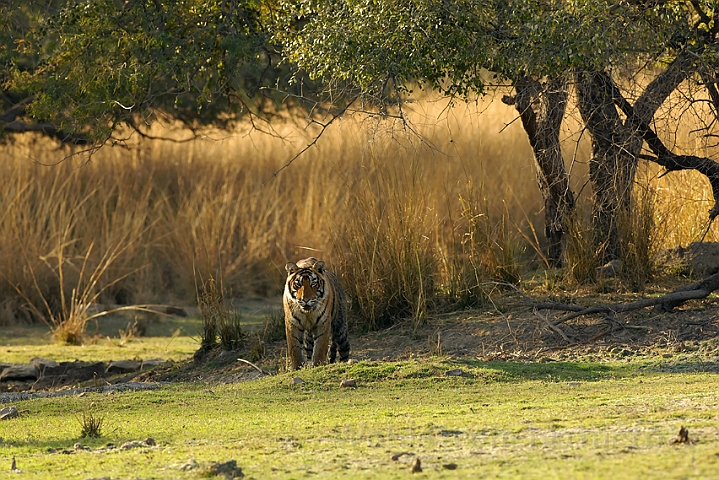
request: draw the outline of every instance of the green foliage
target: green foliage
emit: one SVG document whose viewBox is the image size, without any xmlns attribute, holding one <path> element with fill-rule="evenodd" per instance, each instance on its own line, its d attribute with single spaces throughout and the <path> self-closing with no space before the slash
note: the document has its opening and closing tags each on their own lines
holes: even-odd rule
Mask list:
<svg viewBox="0 0 719 480">
<path fill-rule="evenodd" d="M 529 2 L 522 0 L 497 0 L 493 1 L 465 0 L 448 2 L 393 0 L 361 1 L 288 0 L 283 2 L 285 16 L 283 28 L 275 28 L 275 40 L 285 46 L 285 54 L 313 76 L 348 82 L 367 94 L 387 100 L 393 92 L 406 93 L 413 81 L 453 96 L 484 92 L 489 70 L 511 80 L 524 76 L 561 75 L 574 68 L 602 70 L 617 65 L 635 64 L 642 59 L 654 59 L 672 50 L 672 38 L 688 39 L 693 11 L 685 2 L 661 2 L 651 7 L 639 2 L 589 1 L 563 1 Z M 709 3 L 705 2 L 704 8 L 709 11 Z"/>
<path fill-rule="evenodd" d="M 8 88 L 34 96 L 27 113 L 38 120 L 49 122 L 73 136 L 102 143 L 122 124 L 140 126 L 159 111 L 187 122 L 201 121 L 227 125 L 243 108 L 242 102 L 261 82 L 256 74 L 268 66 L 266 38 L 260 17 L 260 1 L 227 2 L 221 1 L 152 2 L 148 1 L 114 2 L 110 0 L 67 0 L 58 11 L 48 10 L 38 14 L 28 34 L 18 48 L 18 54 L 39 59 L 37 67 L 29 70 L 14 66 Z"/>
<path fill-rule="evenodd" d="M 193 125 L 210 124 L 227 127 L 242 114 L 267 111 L 271 88 L 287 89 L 290 70 L 295 72 L 294 92 L 299 97 L 312 96 L 309 79 L 320 79 L 326 86 L 324 101 L 339 104 L 361 92 L 385 105 L 400 101 L 414 83 L 460 97 L 483 92 L 488 82 L 494 82 L 488 71 L 513 81 L 522 76 L 560 75 L 574 68 L 601 70 L 638 65 L 671 57 L 681 48 L 693 49 L 711 69 L 718 65 L 713 1 L 628 2 L 577 0 L 572 1 L 476 0 L 435 1 L 383 0 L 259 0 L 156 2 L 147 0 L 123 2 L 108 0 L 7 0 L 0 8 L 0 82 L 3 92 L 2 111 L 17 110 L 2 120 L 7 133 L 23 130 L 16 124 L 9 128 L 15 114 L 39 130 L 69 140 L 104 144 L 123 124 L 140 129 L 159 115 Z M 294 105 L 286 96 L 273 99 Z"/>
<path fill-rule="evenodd" d="M 484 44 L 487 38 L 478 32 L 491 20 L 490 12 L 482 3 L 470 0 L 450 2 L 393 0 L 368 2 L 360 0 L 338 1 L 299 0 L 282 2 L 289 26 L 277 30 L 275 38 L 284 45 L 289 58 L 313 76 L 346 81 L 371 94 L 383 95 L 388 87 L 403 89 L 407 82 L 414 80 L 425 81 L 432 87 L 439 87 L 449 80 L 444 91 L 449 94 L 463 94 L 484 89 L 484 82 L 476 67 L 487 64 L 492 49 Z M 294 20 L 298 16 L 303 21 L 300 28 Z"/>
</svg>

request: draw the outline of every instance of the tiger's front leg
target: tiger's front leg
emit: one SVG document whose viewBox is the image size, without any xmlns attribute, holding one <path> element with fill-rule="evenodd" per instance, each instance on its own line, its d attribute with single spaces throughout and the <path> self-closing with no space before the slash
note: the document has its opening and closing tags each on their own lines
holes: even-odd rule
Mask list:
<svg viewBox="0 0 719 480">
<path fill-rule="evenodd" d="M 315 366 L 324 365 L 328 363 L 328 353 L 330 337 L 330 332 L 327 328 L 320 336 L 315 338 L 314 347 L 312 357 L 312 365 Z"/>
<path fill-rule="evenodd" d="M 302 348 L 304 332 L 293 326 L 288 322 L 286 322 L 286 334 L 288 349 L 287 353 L 288 367 L 291 370 L 298 370 L 304 362 Z"/>
</svg>

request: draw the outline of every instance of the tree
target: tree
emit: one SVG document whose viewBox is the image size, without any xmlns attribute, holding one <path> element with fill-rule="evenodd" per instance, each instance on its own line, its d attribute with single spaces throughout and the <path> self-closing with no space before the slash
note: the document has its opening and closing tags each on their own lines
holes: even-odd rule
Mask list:
<svg viewBox="0 0 719 480">
<path fill-rule="evenodd" d="M 180 120 L 193 129 L 203 125 L 229 126 L 244 115 L 255 115 L 280 107 L 277 99 L 311 100 L 316 105 L 339 105 L 341 113 L 348 103 L 360 101 L 382 114 L 403 115 L 403 102 L 416 86 L 437 90 L 457 100 L 485 92 L 499 81 L 511 83 L 516 93 L 504 100 L 516 108 L 534 151 L 539 186 L 545 200 L 545 226 L 550 264 L 560 264 L 562 239 L 574 202 L 559 145 L 559 131 L 570 89 L 576 88 L 582 118 L 594 141 L 590 176 L 595 191 L 594 218 L 601 259 L 621 257 L 616 216 L 631 207 L 631 187 L 638 158 L 644 158 L 672 169 L 696 168 L 708 175 L 714 167 L 710 159 L 693 160 L 673 154 L 650 128 L 658 107 L 684 80 L 698 78 L 700 87 L 719 113 L 719 93 L 715 87 L 719 62 L 717 5 L 710 0 L 572 0 L 452 0 L 216 0 L 208 1 L 110 0 L 9 0 L 0 11 L 0 52 L 2 89 L 0 123 L 5 138 L 20 131 L 39 131 L 65 141 L 89 144 L 91 149 L 124 138 L 116 133 L 124 126 L 145 136 L 153 118 Z M 645 73 L 653 78 L 640 94 L 632 96 L 626 86 Z M 307 82 L 320 81 L 324 90 L 308 93 Z M 294 94 L 272 97 L 271 92 L 294 90 Z M 293 70 L 293 84 L 283 76 Z M 641 152 L 646 143 L 650 154 Z"/>
<path fill-rule="evenodd" d="M 259 1 L 141 1 L 118 2 L 111 0 L 5 0 L 11 2 L 0 9 L 3 48 L 0 52 L 2 99 L 0 119 L 0 138 L 8 139 L 14 133 L 34 131 L 50 135 L 64 142 L 87 144 L 92 148 L 124 138 L 116 136 L 119 129 L 129 126 L 133 133 L 147 134 L 146 128 L 153 119 L 162 118 L 180 121 L 192 129 L 206 125 L 227 127 L 243 115 L 258 115 L 275 101 L 261 87 L 275 85 L 279 75 L 276 56 L 268 41 L 268 34 L 263 21 L 263 4 Z"/>
<path fill-rule="evenodd" d="M 338 1 L 297 0 L 284 2 L 285 11 L 302 19 L 302 28 L 282 28 L 278 37 L 291 59 L 311 74 L 352 85 L 382 106 L 393 105 L 401 112 L 402 96 L 409 94 L 413 83 L 459 97 L 487 91 L 487 70 L 512 83 L 517 94 L 504 100 L 516 107 L 534 150 L 540 188 L 545 200 L 545 226 L 549 247 L 548 258 L 552 264 L 559 264 L 565 222 L 574 204 L 560 152 L 558 131 L 566 100 L 569 73 L 578 92 L 580 112 L 594 143 L 589 175 L 594 188 L 594 222 L 600 260 L 607 260 L 621 256 L 616 218 L 631 206 L 631 190 L 637 159 L 678 158 L 664 147 L 661 154 L 647 142 L 655 156 L 640 155 L 648 134 L 657 142 L 658 138 L 649 126 L 659 106 L 684 81 L 698 71 L 711 99 L 716 98 L 717 32 L 717 7 L 712 1 L 552 1 L 530 2 L 513 0 L 433 2 L 429 1 L 381 0 L 370 2 L 360 0 Z M 637 85 L 634 79 L 645 74 L 654 77 L 632 106 L 626 100 L 619 85 Z M 671 161 L 671 168 L 695 168 L 692 163 Z M 703 158 L 702 167 L 713 168 L 713 161 Z"/>
</svg>

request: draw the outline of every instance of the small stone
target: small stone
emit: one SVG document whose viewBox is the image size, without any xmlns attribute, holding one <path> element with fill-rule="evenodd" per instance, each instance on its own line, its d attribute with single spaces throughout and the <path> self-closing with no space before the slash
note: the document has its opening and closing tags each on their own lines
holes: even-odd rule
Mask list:
<svg viewBox="0 0 719 480">
<path fill-rule="evenodd" d="M 194 459 L 189 459 L 186 463 L 180 466 L 180 470 L 185 471 L 193 470 L 198 468 L 199 466 L 198 462 Z"/>
<path fill-rule="evenodd" d="M 692 442 L 689 438 L 688 433 L 688 429 L 687 429 L 683 426 L 681 426 L 676 438 L 671 442 L 675 444 L 678 443 L 682 443 L 686 444 L 688 443 L 692 443 Z"/>
<path fill-rule="evenodd" d="M 399 452 L 392 455 L 391 458 L 392 461 L 396 461 L 403 456 L 408 455 L 413 455 L 413 453 L 404 451 L 403 452 Z"/>
<path fill-rule="evenodd" d="M 76 443 L 75 443 L 73 447 L 75 450 L 79 450 L 83 449 L 83 447 L 82 443 L 78 442 Z"/>
<path fill-rule="evenodd" d="M 450 470 L 456 470 L 457 468 L 457 464 L 453 463 L 448 463 L 450 464 L 444 464 L 441 466 L 445 469 Z"/>
<path fill-rule="evenodd" d="M 148 437 L 148 438 L 144 440 L 144 443 L 148 446 L 156 446 L 156 441 L 152 438 Z"/>
<path fill-rule="evenodd" d="M 236 460 L 230 460 L 222 463 L 215 463 L 210 466 L 208 472 L 211 475 L 217 476 L 222 475 L 227 479 L 243 478 L 244 474 L 241 468 L 237 466 Z"/>
<path fill-rule="evenodd" d="M 130 441 L 122 444 L 119 448 L 122 450 L 127 450 L 137 448 L 146 445 L 142 442 L 138 441 Z"/>
<path fill-rule="evenodd" d="M 141 370 L 144 370 L 148 368 L 160 366 L 165 364 L 169 362 L 166 362 L 168 361 L 161 358 L 152 358 L 150 359 L 146 359 L 141 362 Z"/>
<path fill-rule="evenodd" d="M 460 368 L 455 368 L 457 369 L 453 369 L 446 372 L 445 373 L 446 376 L 462 376 L 464 375 L 464 371 Z"/>
<path fill-rule="evenodd" d="M 301 378 L 299 377 L 294 377 L 292 381 L 293 383 L 293 385 L 298 385 L 306 382 Z"/>
<path fill-rule="evenodd" d="M 417 457 L 414 462 L 411 468 L 411 473 L 418 473 L 422 472 L 421 462 L 419 457 Z"/>
<path fill-rule="evenodd" d="M 340 388 L 356 388 L 357 384 L 355 379 L 343 379 L 340 384 Z"/>
<path fill-rule="evenodd" d="M 5 368 L 4 368 L 0 374 L 0 381 L 18 381 L 37 380 L 39 373 L 38 368 L 32 364 L 14 364 Z"/>
<path fill-rule="evenodd" d="M 19 412 L 15 406 L 11 406 L 0 409 L 0 420 L 5 420 L 9 419 L 16 418 L 19 416 Z"/>
<path fill-rule="evenodd" d="M 121 360 L 112 362 L 107 366 L 106 373 L 111 374 L 124 374 L 136 372 L 141 369 L 142 363 L 137 361 L 131 360 Z"/>
<path fill-rule="evenodd" d="M 596 268 L 597 275 L 604 277 L 614 277 L 618 275 L 623 267 L 623 263 L 617 259 L 615 259 L 608 262 L 602 266 Z"/>
</svg>

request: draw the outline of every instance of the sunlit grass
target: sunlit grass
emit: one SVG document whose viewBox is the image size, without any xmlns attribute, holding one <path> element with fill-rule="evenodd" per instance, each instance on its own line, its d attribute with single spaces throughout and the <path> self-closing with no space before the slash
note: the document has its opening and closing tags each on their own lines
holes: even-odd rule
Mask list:
<svg viewBox="0 0 719 480">
<path fill-rule="evenodd" d="M 0 201 L 5 209 L 0 216 L 0 324 L 37 321 L 38 311 L 56 313 L 82 282 L 83 265 L 92 272 L 122 239 L 129 238 L 87 297 L 107 305 L 151 303 L 194 304 L 196 278 L 221 277 L 229 297 L 279 296 L 287 261 L 312 256 L 323 258 L 350 282 L 351 273 L 368 269 L 366 257 L 353 257 L 347 237 L 357 239 L 358 213 L 382 221 L 364 231 L 365 247 L 388 231 L 390 239 L 381 252 L 385 265 L 392 265 L 393 254 L 404 266 L 421 265 L 419 279 L 400 293 L 408 307 L 399 310 L 421 322 L 433 294 L 470 295 L 458 303 L 471 304 L 482 296 L 475 286 L 483 280 L 476 265 L 455 265 L 497 246 L 499 264 L 486 275 L 516 278 L 522 267 L 541 265 L 532 255 L 533 248 L 541 248 L 543 225 L 542 199 L 536 183 L 532 151 L 513 109 L 489 97 L 448 109 L 445 100 L 424 99 L 406 106 L 412 129 L 399 122 L 353 117 L 334 123 L 318 142 L 288 168 L 280 170 L 319 131 L 290 124 L 275 125 L 272 132 L 219 133 L 187 143 L 147 141 L 102 149 L 92 158 L 66 158 L 69 151 L 38 139 L 24 139 L 2 146 Z M 639 183 L 655 190 L 654 223 L 659 229 L 648 252 L 702 239 L 712 198 L 709 185 L 693 173 L 674 172 L 661 178 L 659 168 L 640 168 Z M 592 187 L 587 187 L 587 138 L 575 148 L 579 130 L 570 117 L 562 136 L 572 184 L 582 204 L 588 205 Z M 474 212 L 503 237 L 496 246 L 479 242 L 474 253 L 463 251 L 472 222 L 462 218 L 465 212 Z M 182 138 L 186 133 L 158 125 L 156 136 Z M 58 239 L 62 240 L 64 272 L 60 280 L 56 262 Z M 707 241 L 719 238 L 716 224 L 706 234 Z M 361 265 L 343 266 L 343 261 L 361 258 Z M 587 259 L 595 255 L 590 244 L 584 254 Z M 411 254 L 402 258 L 400 248 Z"/>
<path fill-rule="evenodd" d="M 128 319 L 105 319 L 90 323 L 87 333 L 87 341 L 82 345 L 68 345 L 54 342 L 46 326 L 19 326 L 3 327 L 0 331 L 0 360 L 9 363 L 26 363 L 35 357 L 49 358 L 59 362 L 76 360 L 91 361 L 161 358 L 176 361 L 189 359 L 199 347 L 199 332 L 201 328 L 201 321 L 197 319 L 164 319 L 150 323 L 146 335 L 123 338 L 119 331 L 127 329 Z"/>
<path fill-rule="evenodd" d="M 528 365 L 511 363 L 461 364 L 433 360 L 337 365 L 230 385 L 179 385 L 155 391 L 31 400 L 16 404 L 28 413 L 3 424 L 3 456 L 15 456 L 25 478 L 87 477 L 99 473 L 112 477 L 197 478 L 202 466 L 234 459 L 250 478 L 407 478 L 413 459 L 420 457 L 424 475 L 440 478 L 688 478 L 711 478 L 719 465 L 716 453 L 719 441 L 714 415 L 719 403 L 716 373 L 659 374 L 618 363 L 598 364 L 565 363 Z M 87 410 L 104 419 L 101 438 L 81 439 L 81 424 L 71 419 Z M 104 447 L 150 437 L 158 446 L 123 450 Z M 671 444 L 681 426 L 687 426 L 692 445 Z M 338 387 L 342 378 L 356 378 L 357 389 Z M 445 376 L 445 371 L 462 367 L 465 376 Z M 200 469 L 181 470 L 194 458 Z M 302 377 L 306 382 L 293 386 L 293 376 Z M 77 441 L 90 450 L 74 449 Z"/>
</svg>

